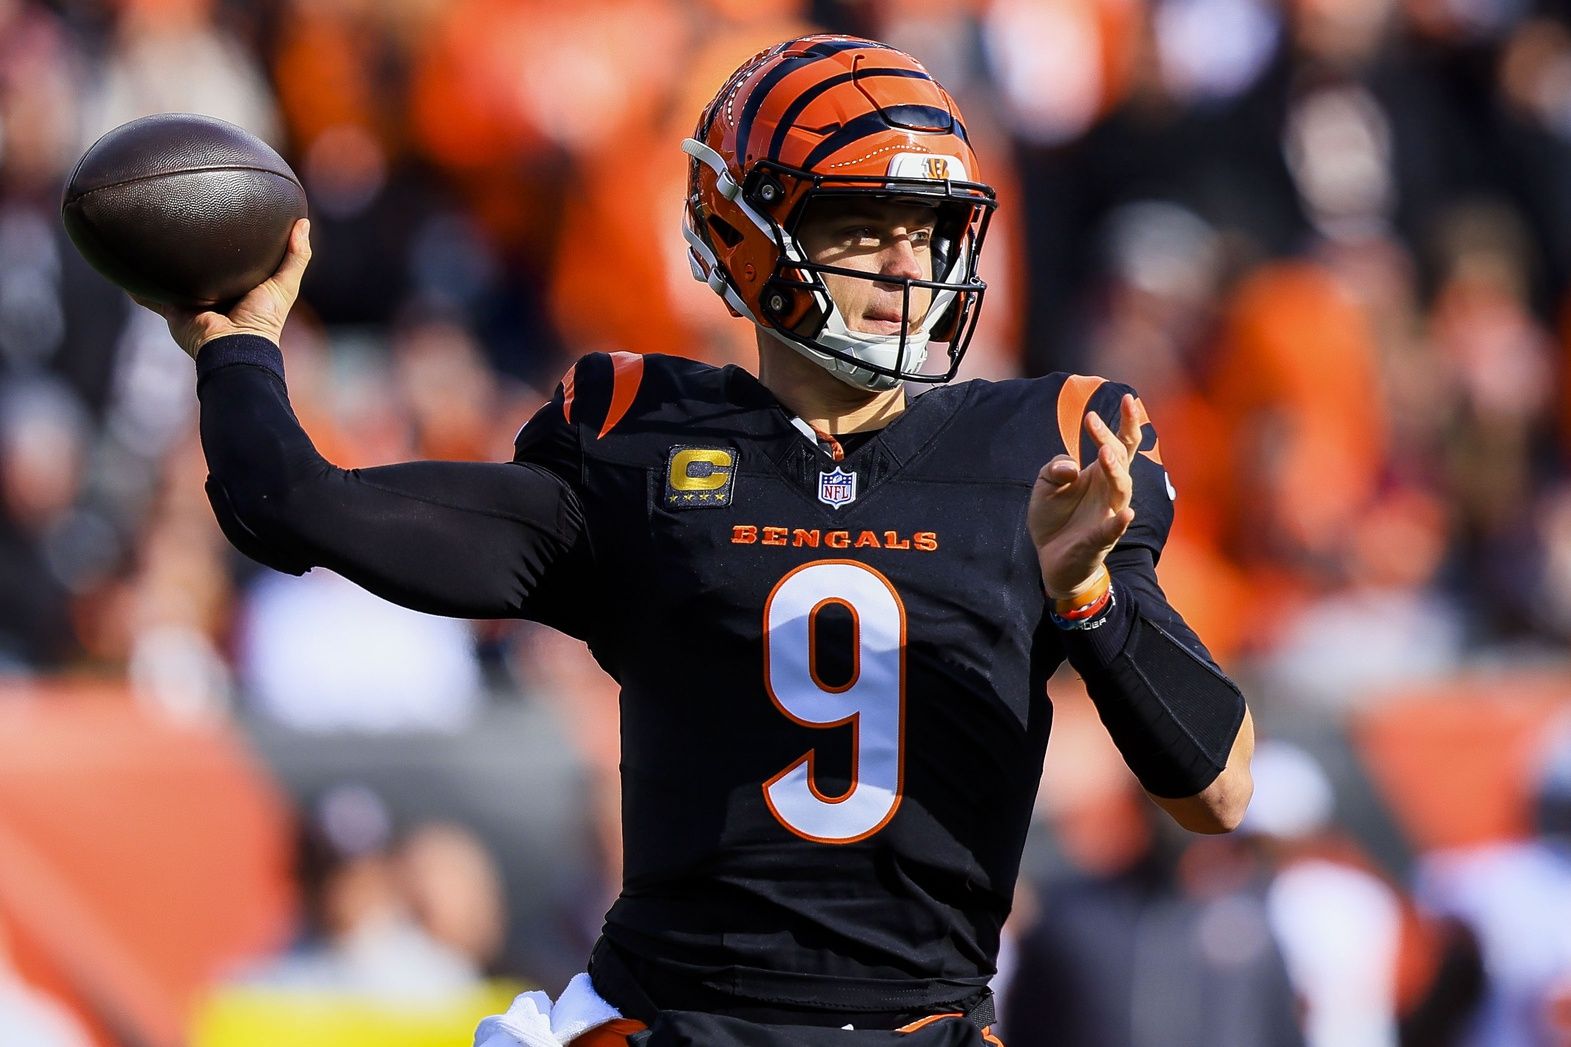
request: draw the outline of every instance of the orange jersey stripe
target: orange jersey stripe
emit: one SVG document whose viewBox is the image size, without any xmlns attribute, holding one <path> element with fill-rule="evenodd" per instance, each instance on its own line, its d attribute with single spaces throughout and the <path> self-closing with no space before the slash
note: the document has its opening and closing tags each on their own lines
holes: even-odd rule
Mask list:
<svg viewBox="0 0 1571 1047">
<path fill-rule="evenodd" d="M 985 1042 L 996 1047 L 1004 1047 L 1003 1042 L 993 1034 L 991 1026 L 981 1029 L 982 1036 Z"/>
<path fill-rule="evenodd" d="M 1107 380 L 1096 376 L 1071 375 L 1064 383 L 1059 394 L 1057 409 L 1060 432 L 1066 451 L 1079 464 L 1080 437 L 1083 426 L 1083 417 L 1090 399 Z"/>
<path fill-rule="evenodd" d="M 641 355 L 624 351 L 611 354 L 613 369 L 613 384 L 611 402 L 604 422 L 597 437 L 606 436 L 625 415 L 635 399 L 643 377 L 644 360 Z"/>
<path fill-rule="evenodd" d="M 900 1033 L 912 1033 L 940 1020 L 965 1017 L 964 1013 L 955 1012 L 930 1015 L 900 1027 L 894 1031 Z"/>
<path fill-rule="evenodd" d="M 572 420 L 571 410 L 574 398 L 575 377 L 578 364 L 576 363 L 565 373 L 561 381 L 563 389 L 563 406 L 564 420 L 571 424 Z"/>
<path fill-rule="evenodd" d="M 1137 423 L 1142 429 L 1147 425 L 1151 424 L 1151 420 L 1142 400 L 1136 397 L 1135 402 L 1135 408 Z M 1147 450 L 1141 450 L 1139 453 L 1144 455 L 1159 465 L 1164 464 L 1161 457 L 1159 439 L 1153 442 L 1153 446 Z"/>
</svg>

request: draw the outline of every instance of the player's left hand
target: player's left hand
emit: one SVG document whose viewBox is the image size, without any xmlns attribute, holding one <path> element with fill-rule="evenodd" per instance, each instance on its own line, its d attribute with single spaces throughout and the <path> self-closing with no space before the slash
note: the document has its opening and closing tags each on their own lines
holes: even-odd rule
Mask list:
<svg viewBox="0 0 1571 1047">
<path fill-rule="evenodd" d="M 1055 600 L 1072 599 L 1089 590 L 1100 578 L 1105 558 L 1133 521 L 1131 464 L 1143 438 L 1135 396 L 1126 393 L 1121 402 L 1119 428 L 1115 434 L 1095 412 L 1085 415 L 1085 427 L 1098 445 L 1097 457 L 1083 468 L 1068 454 L 1056 456 L 1040 470 L 1031 494 L 1027 520 L 1048 595 Z"/>
</svg>

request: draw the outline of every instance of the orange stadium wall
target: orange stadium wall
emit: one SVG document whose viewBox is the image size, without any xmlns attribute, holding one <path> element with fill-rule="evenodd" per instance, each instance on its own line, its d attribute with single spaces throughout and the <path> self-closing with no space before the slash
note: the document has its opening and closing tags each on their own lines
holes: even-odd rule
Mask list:
<svg viewBox="0 0 1571 1047">
<path fill-rule="evenodd" d="M 199 994 L 244 959 L 282 943 L 293 909 L 289 871 L 289 826 L 285 803 L 232 726 L 220 723 L 180 724 L 138 706 L 121 685 L 60 683 L 0 687 L 0 935 L 23 979 L 73 1006 L 104 1043 L 159 1047 L 184 1044 Z"/>
</svg>

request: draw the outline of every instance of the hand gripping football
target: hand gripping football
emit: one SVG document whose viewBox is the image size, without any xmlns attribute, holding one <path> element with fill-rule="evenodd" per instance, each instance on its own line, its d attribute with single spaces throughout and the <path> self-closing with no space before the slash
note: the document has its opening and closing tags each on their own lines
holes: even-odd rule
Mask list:
<svg viewBox="0 0 1571 1047">
<path fill-rule="evenodd" d="M 272 148 L 242 128 L 209 116 L 168 112 L 131 121 L 106 133 L 87 150 L 71 175 L 62 200 L 62 218 L 73 243 L 94 268 L 130 293 L 192 310 L 227 306 L 268 278 L 282 261 L 294 221 L 307 215 L 306 196 L 297 176 Z"/>
</svg>

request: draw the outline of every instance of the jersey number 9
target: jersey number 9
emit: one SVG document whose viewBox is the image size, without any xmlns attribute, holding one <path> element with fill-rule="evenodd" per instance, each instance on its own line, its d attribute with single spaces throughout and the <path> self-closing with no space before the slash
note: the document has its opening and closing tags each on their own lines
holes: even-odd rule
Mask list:
<svg viewBox="0 0 1571 1047">
<path fill-rule="evenodd" d="M 800 725 L 825 729 L 849 725 L 853 735 L 850 785 L 842 795 L 829 796 L 820 790 L 814 775 L 815 750 L 810 750 L 763 784 L 764 798 L 775 818 L 791 832 L 814 842 L 843 845 L 864 839 L 884 828 L 899 807 L 903 786 L 905 609 L 893 586 L 880 572 L 852 560 L 808 562 L 785 575 L 771 593 L 764 607 L 764 675 L 767 694 L 784 715 Z M 850 613 L 853 625 L 853 659 L 849 681 L 832 687 L 820 680 L 815 659 L 818 614 L 827 606 L 838 604 Z"/>
</svg>

